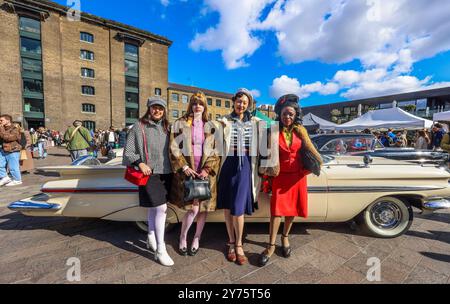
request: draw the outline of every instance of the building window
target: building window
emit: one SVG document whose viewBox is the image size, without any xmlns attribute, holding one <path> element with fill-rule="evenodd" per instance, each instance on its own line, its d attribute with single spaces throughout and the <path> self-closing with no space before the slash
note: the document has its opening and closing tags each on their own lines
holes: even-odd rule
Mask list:
<svg viewBox="0 0 450 304">
<path fill-rule="evenodd" d="M 42 71 L 42 63 L 40 60 L 36 60 L 28 58 L 22 58 L 22 71 L 26 72 L 37 73 L 41 73 Z"/>
<path fill-rule="evenodd" d="M 182 95 L 182 103 L 187 104 L 188 102 L 188 95 Z"/>
<path fill-rule="evenodd" d="M 139 79 L 136 77 L 126 76 L 125 80 L 126 84 L 125 84 L 127 88 L 139 89 Z"/>
<path fill-rule="evenodd" d="M 216 120 L 220 118 L 222 116 L 220 114 L 216 114 Z"/>
<path fill-rule="evenodd" d="M 80 32 L 80 40 L 86 42 L 90 43 L 94 43 L 94 36 L 92 34 L 85 32 Z"/>
<path fill-rule="evenodd" d="M 216 100 L 216 105 L 217 107 L 221 107 L 221 100 L 219 99 Z"/>
<path fill-rule="evenodd" d="M 212 106 L 212 98 L 207 98 L 207 104 L 210 106 Z"/>
<path fill-rule="evenodd" d="M 179 116 L 179 111 L 177 110 L 173 110 L 172 113 L 173 118 L 178 118 Z"/>
<path fill-rule="evenodd" d="M 225 101 L 225 106 L 226 108 L 230 108 L 230 101 L 228 100 Z"/>
<path fill-rule="evenodd" d="M 89 60 L 94 61 L 94 57 L 95 57 L 93 52 L 91 51 L 85 50 L 81 50 L 80 53 L 80 58 L 84 60 Z"/>
<path fill-rule="evenodd" d="M 41 80 L 31 79 L 23 78 L 23 85 L 24 93 L 43 93 L 43 84 Z"/>
<path fill-rule="evenodd" d="M 137 61 L 138 57 L 138 46 L 131 44 L 125 43 L 125 55 L 131 57 L 135 58 Z"/>
<path fill-rule="evenodd" d="M 35 112 L 44 113 L 44 101 L 40 99 L 26 98 L 24 98 L 24 112 Z"/>
<path fill-rule="evenodd" d="M 139 74 L 138 73 L 138 63 L 134 61 L 129 60 L 125 60 L 125 73 Z"/>
<path fill-rule="evenodd" d="M 179 94 L 175 93 L 172 93 L 171 96 L 171 100 L 174 102 L 178 102 L 179 100 Z"/>
<path fill-rule="evenodd" d="M 160 88 L 155 88 L 155 95 L 157 96 L 161 96 L 162 92 Z"/>
<path fill-rule="evenodd" d="M 95 105 L 91 104 L 82 104 L 82 112 L 93 113 L 97 112 L 95 110 Z"/>
<path fill-rule="evenodd" d="M 33 54 L 40 55 L 42 54 L 41 43 L 39 40 L 32 39 L 24 37 L 21 37 L 21 51 L 25 53 L 29 53 Z"/>
<path fill-rule="evenodd" d="M 82 86 L 82 94 L 85 95 L 95 95 L 95 88 L 91 86 Z"/>
<path fill-rule="evenodd" d="M 41 26 L 40 21 L 33 19 L 32 19 L 25 17 L 20 17 L 20 30 L 23 31 L 38 34 L 40 34 L 41 30 Z"/>
<path fill-rule="evenodd" d="M 139 102 L 139 95 L 136 93 L 127 92 L 125 93 L 126 95 L 126 102 L 131 103 L 133 103 L 138 104 Z"/>
<path fill-rule="evenodd" d="M 126 108 L 126 118 L 131 119 L 139 119 L 139 111 L 138 109 L 130 108 Z"/>
<path fill-rule="evenodd" d="M 85 68 L 81 68 L 81 75 L 82 77 L 91 78 L 95 78 L 95 73 L 93 69 Z"/>
<path fill-rule="evenodd" d="M 93 121 L 83 121 L 83 126 L 87 129 L 91 131 L 95 131 L 96 127 L 96 123 Z"/>
</svg>

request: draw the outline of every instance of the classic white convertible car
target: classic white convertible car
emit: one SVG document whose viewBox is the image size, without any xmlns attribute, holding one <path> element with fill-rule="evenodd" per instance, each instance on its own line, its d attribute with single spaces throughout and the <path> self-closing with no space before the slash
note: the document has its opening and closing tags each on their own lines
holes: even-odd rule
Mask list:
<svg viewBox="0 0 450 304">
<path fill-rule="evenodd" d="M 397 237 L 408 230 L 413 220 L 412 206 L 425 211 L 450 208 L 450 188 L 449 184 L 450 174 L 447 168 L 430 165 L 421 165 L 379 158 L 348 156 L 337 157 L 324 155 L 325 160 L 320 177 L 309 175 L 308 180 L 309 204 L 309 219 L 296 218 L 300 222 L 344 222 L 354 219 L 359 223 L 372 235 L 385 238 Z M 99 164 L 97 160 L 86 158 L 71 166 L 49 167 L 40 169 L 49 172 L 58 172 L 61 176 L 59 180 L 48 182 L 42 186 L 41 193 L 29 198 L 9 204 L 9 208 L 29 216 L 56 216 L 98 218 L 107 220 L 136 222 L 141 229 L 146 229 L 147 209 L 139 207 L 137 187 L 123 179 L 125 169 L 121 164 L 121 156 L 103 165 Z M 261 192 L 259 199 L 259 208 L 252 216 L 247 218 L 246 222 L 268 222 L 270 211 L 270 195 Z M 170 204 L 166 224 L 172 226 L 180 221 L 185 212 Z M 208 215 L 208 222 L 224 222 L 223 212 L 219 210 Z"/>
</svg>

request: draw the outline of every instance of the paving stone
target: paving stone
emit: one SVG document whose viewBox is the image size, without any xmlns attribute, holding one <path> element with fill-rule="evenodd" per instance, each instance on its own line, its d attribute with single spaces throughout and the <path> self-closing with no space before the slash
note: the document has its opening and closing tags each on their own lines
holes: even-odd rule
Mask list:
<svg viewBox="0 0 450 304">
<path fill-rule="evenodd" d="M 361 248 L 346 240 L 337 246 L 332 249 L 331 248 L 331 252 L 347 260 L 353 257 L 361 251 Z"/>
<path fill-rule="evenodd" d="M 329 274 L 333 272 L 343 265 L 346 261 L 345 259 L 334 254 L 330 253 L 320 253 L 316 255 L 315 255 L 313 259 L 311 259 L 310 264 L 311 264 L 322 271 L 324 273 Z"/>
<path fill-rule="evenodd" d="M 343 235 L 339 235 L 327 234 L 312 241 L 310 244 L 317 249 L 322 252 L 327 252 L 338 246 L 343 243 L 346 242 L 346 237 Z"/>
<path fill-rule="evenodd" d="M 416 266 L 420 261 L 422 259 L 422 255 L 416 252 L 403 248 L 399 248 L 395 250 L 394 250 L 389 257 L 395 261 L 406 265 L 412 267 Z"/>
<path fill-rule="evenodd" d="M 293 272 L 300 268 L 304 265 L 313 260 L 317 255 L 321 254 L 317 249 L 308 244 L 297 249 L 292 251 L 291 256 L 289 259 L 284 258 L 280 258 L 272 256 L 271 261 L 277 266 L 284 272 L 288 274 Z"/>
<path fill-rule="evenodd" d="M 404 282 L 404 283 L 409 284 L 442 284 L 447 282 L 448 276 L 435 272 L 427 268 L 419 266 L 418 266 L 414 268 L 414 269 L 409 275 Z"/>
<path fill-rule="evenodd" d="M 218 270 L 212 272 L 198 279 L 191 282 L 193 284 L 232 284 L 231 276 L 230 275 L 226 270 L 222 269 L 218 269 Z"/>
<path fill-rule="evenodd" d="M 450 276 L 450 256 L 449 251 L 440 249 L 438 248 L 432 247 L 429 252 L 422 252 L 423 257 L 418 266 L 424 267 L 447 276 Z"/>
<path fill-rule="evenodd" d="M 308 263 L 299 268 L 295 271 L 289 274 L 284 277 L 282 277 L 280 283 L 287 284 L 308 284 L 315 283 L 322 279 L 326 274 L 316 267 Z"/>
<path fill-rule="evenodd" d="M 345 266 L 342 266 L 339 268 L 331 274 L 328 275 L 323 278 L 318 282 L 321 284 L 353 284 L 362 283 L 360 282 L 366 278 L 359 272 L 357 272 Z"/>
<path fill-rule="evenodd" d="M 388 258 L 382 262 L 381 267 L 381 278 L 383 282 L 395 283 L 397 284 L 402 283 L 413 269 L 413 267 L 400 263 L 390 258 Z"/>
</svg>

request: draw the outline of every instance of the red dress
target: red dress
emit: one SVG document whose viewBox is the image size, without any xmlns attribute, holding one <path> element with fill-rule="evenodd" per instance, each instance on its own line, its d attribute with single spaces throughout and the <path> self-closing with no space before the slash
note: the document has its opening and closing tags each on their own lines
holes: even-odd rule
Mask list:
<svg viewBox="0 0 450 304">
<path fill-rule="evenodd" d="M 302 144 L 301 139 L 293 131 L 292 140 L 292 144 L 288 148 L 283 132 L 280 132 L 279 143 L 280 174 L 273 179 L 272 187 L 271 208 L 271 216 L 283 216 L 294 217 L 298 216 L 306 218 L 308 215 L 307 175 L 311 173 L 304 169 L 299 154 Z"/>
</svg>

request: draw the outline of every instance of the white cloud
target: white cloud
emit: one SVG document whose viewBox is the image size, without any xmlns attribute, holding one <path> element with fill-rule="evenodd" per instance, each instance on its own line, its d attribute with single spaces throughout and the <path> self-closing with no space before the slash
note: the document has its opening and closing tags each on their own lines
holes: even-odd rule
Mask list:
<svg viewBox="0 0 450 304">
<path fill-rule="evenodd" d="M 220 13 L 220 20 L 217 26 L 208 28 L 204 33 L 197 33 L 190 44 L 190 48 L 196 51 L 204 50 L 209 51 L 213 51 L 220 50 L 227 69 L 234 69 L 247 66 L 246 59 L 254 53 L 262 44 L 261 40 L 252 33 L 253 28 L 259 23 L 258 19 L 265 6 L 274 0 L 257 0 L 235 1 L 209 0 L 205 0 L 205 3 L 209 8 L 211 12 L 216 11 Z"/>
<path fill-rule="evenodd" d="M 261 95 L 260 91 L 256 89 L 253 89 L 249 91 L 252 93 L 252 94 L 254 98 L 259 98 Z"/>
<path fill-rule="evenodd" d="M 336 94 L 339 90 L 339 85 L 334 82 L 329 82 L 325 84 L 318 82 L 302 85 L 300 83 L 297 78 L 291 78 L 286 75 L 282 75 L 281 77 L 274 79 L 271 87 L 270 88 L 270 95 L 274 98 L 278 98 L 285 94 L 297 94 L 301 98 L 305 98 L 309 96 L 313 93 L 318 93 L 324 95 Z"/>
<path fill-rule="evenodd" d="M 166 7 L 170 4 L 170 1 L 168 0 L 160 0 L 161 4 Z"/>
</svg>

